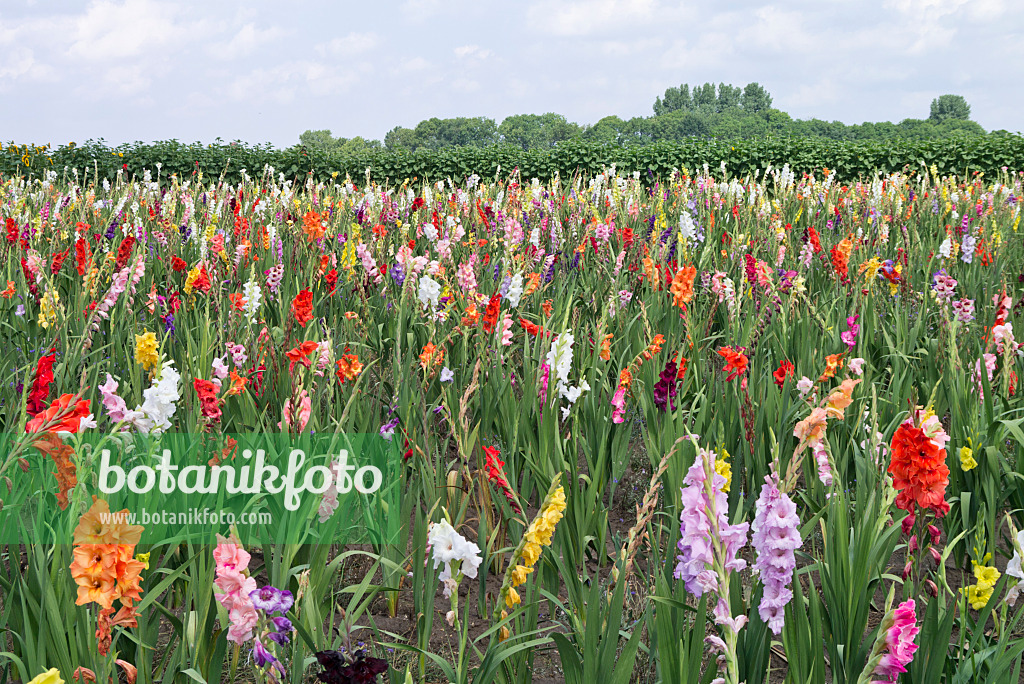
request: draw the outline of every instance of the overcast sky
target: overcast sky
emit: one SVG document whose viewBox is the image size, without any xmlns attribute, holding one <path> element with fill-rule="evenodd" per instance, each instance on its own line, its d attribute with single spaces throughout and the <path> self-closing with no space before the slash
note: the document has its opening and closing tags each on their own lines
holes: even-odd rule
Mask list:
<svg viewBox="0 0 1024 684">
<path fill-rule="evenodd" d="M 0 141 L 60 144 L 102 137 L 112 144 L 170 139 L 209 142 L 217 138 L 290 146 L 305 129 L 330 129 L 335 136 L 381 138 L 395 125 L 412 127 L 426 117 L 487 116 L 498 121 L 510 114 L 557 112 L 578 123 L 593 123 L 604 116 L 649 116 L 655 96 L 680 83 L 762 83 L 774 97 L 774 105 L 796 117 L 857 122 L 928 117 L 930 100 L 947 92 L 966 96 L 974 119 L 987 129 L 1023 130 L 1024 94 L 1024 16 L 1014 0 L 795 0 L 726 2 L 649 0 L 427 0 L 340 2 L 325 0 L 93 0 L 4 0 L 0 5 Z"/>
</svg>

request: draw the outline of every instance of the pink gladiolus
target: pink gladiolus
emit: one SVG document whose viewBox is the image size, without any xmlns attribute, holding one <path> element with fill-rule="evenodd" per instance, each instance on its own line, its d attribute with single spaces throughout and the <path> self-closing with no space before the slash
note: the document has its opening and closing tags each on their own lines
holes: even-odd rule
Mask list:
<svg viewBox="0 0 1024 684">
<path fill-rule="evenodd" d="M 616 425 L 624 422 L 626 388 L 620 385 L 615 392 L 611 401 L 613 408 L 612 420 Z"/>
<path fill-rule="evenodd" d="M 230 623 L 227 635 L 228 640 L 240 645 L 253 638 L 259 617 L 250 597 L 258 588 L 256 580 L 246 574 L 250 555 L 234 540 L 217 535 L 218 544 L 213 553 L 216 564 L 216 577 L 214 584 L 221 592 L 214 595 L 217 600 L 228 612 Z"/>
<path fill-rule="evenodd" d="M 302 432 L 306 426 L 311 415 L 311 399 L 306 390 L 301 390 L 299 397 L 297 419 L 298 423 L 296 427 L 298 432 Z M 279 423 L 279 427 L 287 426 L 293 428 L 293 419 L 292 414 L 291 399 L 287 399 L 284 404 L 283 411 L 283 422 Z"/>
<path fill-rule="evenodd" d="M 883 678 L 875 681 L 884 684 L 895 684 L 900 674 L 907 671 L 907 665 L 911 662 L 918 647 L 914 640 L 919 631 L 916 620 L 914 599 L 902 603 L 885 617 L 879 628 L 879 634 L 867 666 L 872 668 L 871 675 Z"/>
</svg>

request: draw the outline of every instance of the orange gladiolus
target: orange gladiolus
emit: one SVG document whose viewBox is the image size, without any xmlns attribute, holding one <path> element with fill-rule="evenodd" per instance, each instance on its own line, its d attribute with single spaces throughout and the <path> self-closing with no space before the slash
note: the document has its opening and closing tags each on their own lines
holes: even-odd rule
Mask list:
<svg viewBox="0 0 1024 684">
<path fill-rule="evenodd" d="M 673 296 L 673 305 L 677 307 L 685 309 L 685 307 L 692 299 L 694 293 L 693 284 L 696 273 L 696 268 L 692 265 L 681 268 L 676 274 L 670 287 L 670 291 Z"/>
<path fill-rule="evenodd" d="M 423 350 L 419 356 L 421 366 L 425 371 L 429 366 L 439 364 L 442 362 L 444 355 L 444 349 L 437 349 L 433 343 L 429 343 L 424 346 Z"/>
<path fill-rule="evenodd" d="M 33 444 L 39 451 L 53 460 L 57 468 L 56 475 L 58 483 L 57 499 L 60 510 L 66 510 L 69 503 L 68 494 L 77 484 L 77 474 L 75 465 L 72 459 L 75 450 L 70 446 L 64 444 L 55 432 L 45 432 Z"/>
<path fill-rule="evenodd" d="M 336 374 L 343 385 L 346 380 L 352 381 L 356 379 L 363 367 L 356 354 L 344 354 L 341 359 L 336 360 L 337 368 Z"/>
<path fill-rule="evenodd" d="M 836 372 L 843 367 L 843 359 L 844 353 L 839 353 L 826 356 L 826 361 L 827 367 L 818 381 L 821 382 L 834 377 Z"/>
</svg>

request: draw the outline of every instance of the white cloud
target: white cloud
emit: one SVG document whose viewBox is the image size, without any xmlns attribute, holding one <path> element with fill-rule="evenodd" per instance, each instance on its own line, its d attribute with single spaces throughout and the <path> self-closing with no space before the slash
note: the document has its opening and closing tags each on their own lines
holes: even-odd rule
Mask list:
<svg viewBox="0 0 1024 684">
<path fill-rule="evenodd" d="M 320 44 L 315 47 L 315 51 L 321 56 L 348 57 L 368 52 L 378 45 L 379 41 L 377 34 L 370 32 L 362 33 L 352 32 L 344 36 L 334 39 L 329 42 Z"/>
<path fill-rule="evenodd" d="M 667 17 L 668 9 L 659 6 L 656 0 L 543 0 L 531 4 L 526 14 L 530 25 L 540 31 L 562 36 L 585 36 L 608 30 L 618 31 L 627 26 L 664 21 Z"/>
<path fill-rule="evenodd" d="M 90 4 L 85 13 L 75 18 L 71 45 L 67 53 L 73 58 L 90 61 L 103 61 L 138 57 L 157 48 L 173 45 L 180 50 L 183 45 L 200 38 L 197 23 L 181 23 L 177 21 L 178 8 L 176 4 L 160 3 L 150 0 L 127 0 L 119 4 L 110 0 L 101 0 Z"/>
<path fill-rule="evenodd" d="M 358 76 L 350 71 L 338 69 L 332 65 L 310 60 L 301 60 L 284 63 L 270 68 L 258 68 L 231 83 L 229 90 L 230 96 L 239 101 L 252 101 L 254 97 L 267 96 L 279 103 L 295 105 L 296 99 L 309 97 L 323 93 L 332 93 L 345 92 L 358 81 Z"/>
<path fill-rule="evenodd" d="M 426 70 L 431 67 L 431 62 L 420 56 L 409 58 L 401 61 L 394 73 L 405 73 L 416 72 Z"/>
<path fill-rule="evenodd" d="M 440 12 L 443 6 L 441 0 L 407 0 L 400 5 L 399 12 L 400 15 L 415 20 L 422 20 L 431 17 Z"/>
<path fill-rule="evenodd" d="M 472 93 L 478 91 L 480 88 L 480 83 L 475 80 L 460 77 L 451 82 L 451 88 L 457 92 L 468 93 Z"/>
<path fill-rule="evenodd" d="M 608 40 L 600 42 L 600 49 L 603 54 L 612 57 L 625 57 L 648 51 L 659 47 L 663 45 L 663 39 L 656 37 L 651 38 L 642 38 L 630 41 L 618 40 Z"/>
<path fill-rule="evenodd" d="M 493 55 L 492 50 L 483 49 L 477 45 L 464 45 L 454 49 L 454 53 L 457 58 L 462 59 L 473 58 L 477 60 L 484 60 Z"/>
<path fill-rule="evenodd" d="M 0 90 L 4 87 L 6 81 L 15 81 L 21 79 L 31 80 L 36 82 L 43 81 L 53 81 L 56 76 L 52 68 L 37 61 L 31 49 L 16 47 L 7 51 L 0 51 Z"/>
<path fill-rule="evenodd" d="M 250 55 L 259 48 L 283 36 L 283 31 L 277 27 L 272 27 L 264 29 L 257 28 L 254 23 L 247 23 L 239 29 L 237 33 L 227 42 L 211 45 L 210 53 L 220 59 L 227 60 L 236 59 Z"/>
</svg>

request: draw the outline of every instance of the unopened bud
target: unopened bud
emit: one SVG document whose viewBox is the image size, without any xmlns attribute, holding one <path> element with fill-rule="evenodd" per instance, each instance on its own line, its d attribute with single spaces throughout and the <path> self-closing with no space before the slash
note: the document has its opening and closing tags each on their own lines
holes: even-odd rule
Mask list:
<svg viewBox="0 0 1024 684">
<path fill-rule="evenodd" d="M 941 532 L 938 527 L 933 524 L 928 524 L 928 531 L 931 537 L 932 543 L 936 545 L 939 544 L 941 537 Z"/>
<path fill-rule="evenodd" d="M 912 569 L 912 563 L 908 560 L 903 570 L 902 574 L 902 578 L 907 579 L 911 575 Z"/>
<path fill-rule="evenodd" d="M 4 478 L 4 482 L 8 490 L 8 493 L 11 494 L 13 490 L 13 485 L 12 481 L 9 477 L 5 476 Z"/>
<path fill-rule="evenodd" d="M 918 550 L 918 543 L 917 536 L 913 535 L 910 539 L 908 545 L 908 550 L 911 554 Z"/>
<path fill-rule="evenodd" d="M 941 559 L 942 561 L 941 555 L 937 549 L 933 546 L 929 547 L 929 551 L 933 559 L 937 565 L 941 563 Z"/>
<path fill-rule="evenodd" d="M 927 592 L 933 597 L 937 597 L 938 593 L 938 588 L 934 581 L 928 578 L 925 582 L 925 587 Z"/>
<path fill-rule="evenodd" d="M 18 464 L 22 471 L 26 473 L 29 471 L 29 462 L 24 458 L 18 458 Z"/>
</svg>

